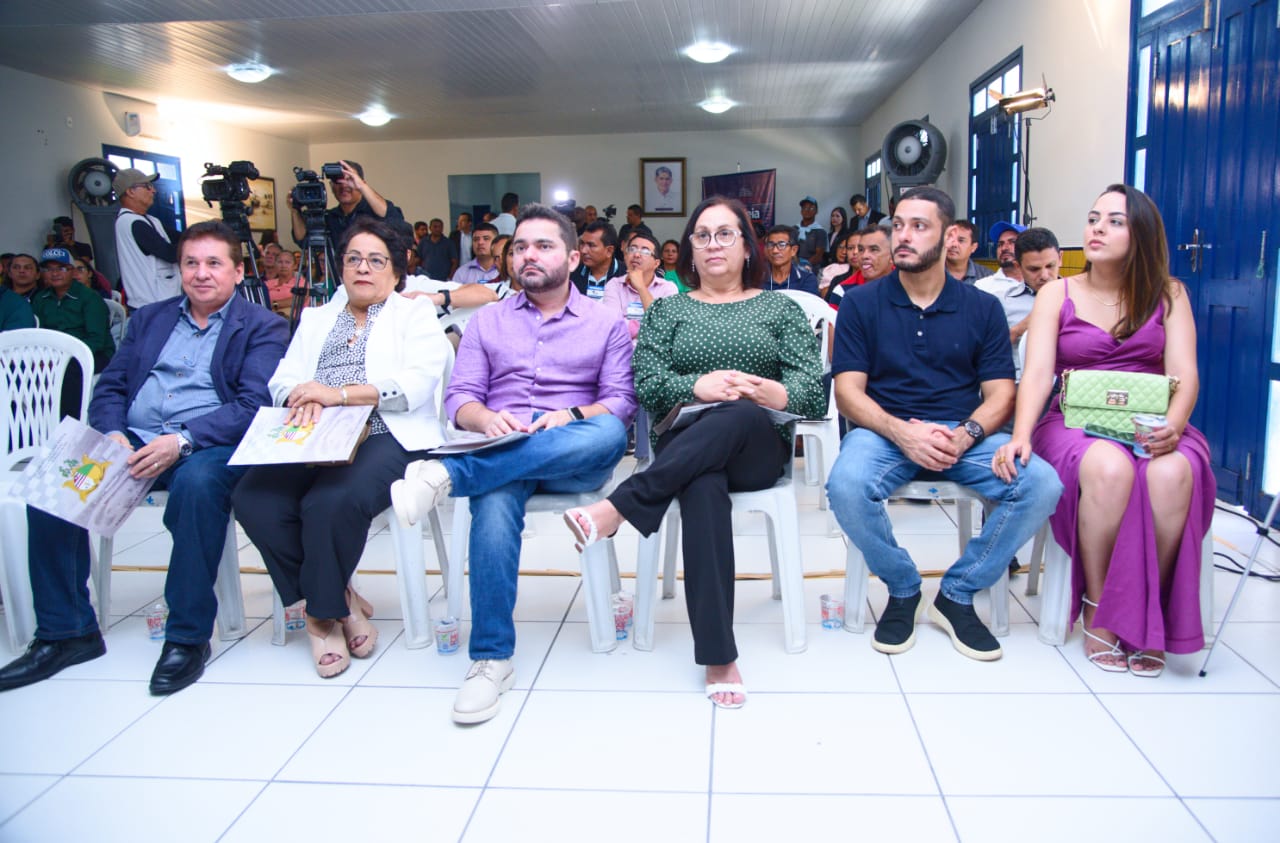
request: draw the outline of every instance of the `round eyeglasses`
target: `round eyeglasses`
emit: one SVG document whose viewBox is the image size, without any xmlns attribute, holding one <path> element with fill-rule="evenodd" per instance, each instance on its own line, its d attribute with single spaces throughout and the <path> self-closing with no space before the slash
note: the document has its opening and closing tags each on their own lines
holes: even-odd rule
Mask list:
<svg viewBox="0 0 1280 843">
<path fill-rule="evenodd" d="M 709 247 L 713 238 L 718 245 L 725 248 L 733 246 L 742 233 L 739 229 L 721 228 L 712 233 L 704 230 L 696 231 L 689 236 L 689 240 L 694 248 L 701 250 Z"/>
</svg>

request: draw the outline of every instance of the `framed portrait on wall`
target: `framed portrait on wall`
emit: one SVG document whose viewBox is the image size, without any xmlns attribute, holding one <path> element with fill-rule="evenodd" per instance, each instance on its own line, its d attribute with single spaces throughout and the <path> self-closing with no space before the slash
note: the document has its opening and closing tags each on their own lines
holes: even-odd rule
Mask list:
<svg viewBox="0 0 1280 843">
<path fill-rule="evenodd" d="M 644 213 L 648 216 L 670 216 L 677 217 L 686 215 L 686 182 L 685 178 L 686 158 L 641 158 L 640 163 L 640 185 Z"/>
<path fill-rule="evenodd" d="M 249 180 L 251 192 L 247 202 L 249 206 L 249 226 L 252 231 L 267 231 L 276 229 L 276 208 L 274 178 L 265 177 Z"/>
</svg>

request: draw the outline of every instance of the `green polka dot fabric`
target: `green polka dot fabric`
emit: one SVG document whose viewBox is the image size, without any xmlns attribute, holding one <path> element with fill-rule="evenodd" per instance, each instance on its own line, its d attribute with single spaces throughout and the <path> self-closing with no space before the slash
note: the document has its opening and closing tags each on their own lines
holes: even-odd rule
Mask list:
<svg viewBox="0 0 1280 843">
<path fill-rule="evenodd" d="M 656 300 L 643 317 L 633 361 L 636 396 L 656 424 L 678 403 L 694 401 L 693 385 L 702 374 L 719 369 L 733 369 L 779 381 L 788 389 L 788 411 L 809 418 L 821 417 L 827 411 L 818 341 L 801 307 L 783 294 L 767 291 L 739 302 L 709 304 L 683 294 Z M 789 440 L 789 431 L 780 428 L 780 433 Z"/>
</svg>

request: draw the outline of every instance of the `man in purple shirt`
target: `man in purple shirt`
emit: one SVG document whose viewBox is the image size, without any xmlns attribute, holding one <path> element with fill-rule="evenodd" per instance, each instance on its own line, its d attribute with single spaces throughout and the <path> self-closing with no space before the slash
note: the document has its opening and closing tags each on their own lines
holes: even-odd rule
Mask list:
<svg viewBox="0 0 1280 843">
<path fill-rule="evenodd" d="M 521 430 L 531 436 L 473 454 L 412 462 L 390 491 L 398 518 L 411 525 L 447 496 L 470 498 L 471 667 L 454 703 L 453 720 L 459 723 L 482 723 L 498 713 L 501 694 L 512 686 L 515 633 L 513 618 L 525 504 L 533 492 L 583 492 L 598 489 L 610 478 L 626 447 L 626 430 L 636 409 L 631 367 L 631 341 L 621 317 L 578 292 L 568 279 L 579 260 L 576 229 L 567 218 L 546 206 L 530 204 L 521 211 L 511 248 L 514 271 L 524 291 L 475 313 L 464 332 L 446 398 L 446 411 L 458 428 L 494 437 Z"/>
</svg>

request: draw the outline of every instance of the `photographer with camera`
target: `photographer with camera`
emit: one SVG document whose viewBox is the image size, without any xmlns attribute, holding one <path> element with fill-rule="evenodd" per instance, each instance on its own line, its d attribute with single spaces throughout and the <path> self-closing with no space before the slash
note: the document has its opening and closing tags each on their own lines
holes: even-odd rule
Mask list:
<svg viewBox="0 0 1280 843">
<path fill-rule="evenodd" d="M 354 161 L 345 160 L 323 165 L 322 174 L 330 183 L 333 195 L 339 205 L 324 211 L 325 227 L 329 244 L 337 243 L 346 229 L 357 216 L 368 216 L 388 221 L 398 229 L 407 227 L 402 210 L 384 198 L 365 181 L 362 165 Z M 292 231 L 295 242 L 300 245 L 304 245 L 307 234 L 307 224 L 291 193 L 289 200 L 292 219 Z M 410 235 L 408 242 L 413 242 Z"/>
<path fill-rule="evenodd" d="M 113 180 L 113 188 L 120 202 L 115 228 L 117 256 L 121 279 L 131 310 L 176 296 L 180 290 L 180 278 L 176 264 L 177 254 L 174 244 L 175 236 L 165 228 L 159 219 L 146 213 L 155 201 L 157 173 L 149 176 L 136 169 L 130 168 L 119 171 Z"/>
</svg>

